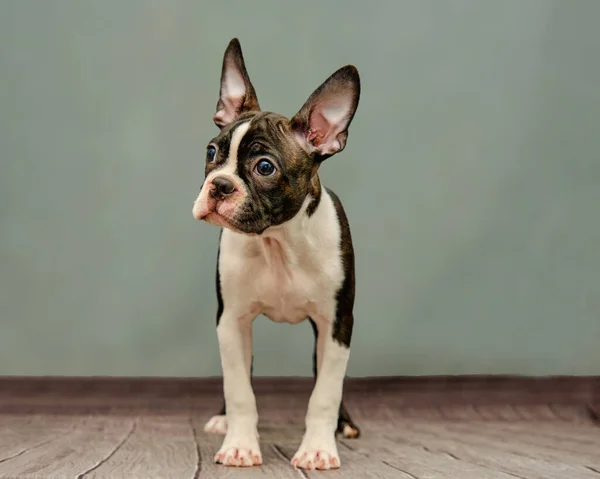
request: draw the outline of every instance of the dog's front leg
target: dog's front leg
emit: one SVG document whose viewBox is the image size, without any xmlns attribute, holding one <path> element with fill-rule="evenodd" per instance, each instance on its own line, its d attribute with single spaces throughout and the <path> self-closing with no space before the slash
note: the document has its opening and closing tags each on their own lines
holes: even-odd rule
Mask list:
<svg viewBox="0 0 600 479">
<path fill-rule="evenodd" d="M 339 409 L 342 397 L 343 383 L 349 357 L 349 347 L 334 339 L 332 321 L 317 321 L 318 332 L 317 349 L 321 358 L 316 383 L 310 398 L 306 418 L 306 430 L 300 447 L 292 459 L 292 464 L 296 467 L 306 469 L 328 469 L 339 468 L 341 462 L 338 453 L 335 438 Z"/>
<path fill-rule="evenodd" d="M 222 446 L 214 458 L 216 462 L 229 466 L 247 466 L 258 465 L 262 463 L 262 459 L 259 447 L 257 427 L 258 417 L 255 398 L 251 385 L 250 374 L 251 348 L 251 330 L 252 318 L 244 317 L 226 309 L 221 316 L 217 330 L 223 372 L 224 390 L 227 420 L 227 432 Z"/>
</svg>

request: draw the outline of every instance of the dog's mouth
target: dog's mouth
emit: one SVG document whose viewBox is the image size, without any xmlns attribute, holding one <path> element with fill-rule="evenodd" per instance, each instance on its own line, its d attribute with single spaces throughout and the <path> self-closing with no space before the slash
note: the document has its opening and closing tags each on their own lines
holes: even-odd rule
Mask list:
<svg viewBox="0 0 600 479">
<path fill-rule="evenodd" d="M 238 226 L 236 221 L 226 216 L 221 214 L 218 211 L 214 210 L 207 214 L 203 217 L 199 219 L 208 223 L 215 226 L 227 228 L 239 233 L 242 232 Z"/>
<path fill-rule="evenodd" d="M 262 234 L 265 229 L 260 221 L 249 211 L 248 206 L 242 202 L 234 201 L 230 198 L 227 199 L 215 198 L 201 191 L 201 193 L 194 203 L 193 210 L 193 217 L 198 220 L 205 222 L 218 227 L 225 228 L 237 233 L 252 236 L 256 236 Z"/>
<path fill-rule="evenodd" d="M 248 230 L 247 226 L 245 227 L 243 222 L 238 220 L 225 212 L 219 211 L 219 203 L 214 206 L 214 207 L 204 211 L 198 212 L 194 209 L 194 217 L 198 220 L 203 221 L 214 226 L 226 228 L 236 233 L 252 236 L 258 236 L 260 233 Z"/>
<path fill-rule="evenodd" d="M 229 229 L 234 232 L 240 234 L 251 236 L 257 236 L 261 235 L 263 231 L 255 232 L 257 231 L 249 231 L 247 227 L 241 222 L 227 217 L 220 214 L 216 212 L 213 212 L 206 216 L 203 220 L 212 225 L 213 225 Z"/>
</svg>

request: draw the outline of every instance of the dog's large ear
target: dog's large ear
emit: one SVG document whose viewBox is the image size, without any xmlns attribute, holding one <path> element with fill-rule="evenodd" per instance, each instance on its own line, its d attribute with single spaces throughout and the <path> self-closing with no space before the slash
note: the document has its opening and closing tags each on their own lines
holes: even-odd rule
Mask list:
<svg viewBox="0 0 600 479">
<path fill-rule="evenodd" d="M 340 69 L 330 76 L 318 89 L 314 91 L 300 110 L 291 120 L 291 125 L 303 146 L 310 152 L 316 152 L 323 160 L 344 149 L 348 133 L 348 128 L 353 118 L 357 108 L 360 94 L 360 79 L 357 69 L 351 64 Z"/>
<path fill-rule="evenodd" d="M 213 120 L 218 127 L 222 128 L 233 121 L 243 113 L 250 111 L 260 111 L 259 103 L 253 86 L 249 78 L 245 65 L 239 40 L 235 38 L 230 41 L 224 55 L 221 75 L 220 94 Z"/>
</svg>

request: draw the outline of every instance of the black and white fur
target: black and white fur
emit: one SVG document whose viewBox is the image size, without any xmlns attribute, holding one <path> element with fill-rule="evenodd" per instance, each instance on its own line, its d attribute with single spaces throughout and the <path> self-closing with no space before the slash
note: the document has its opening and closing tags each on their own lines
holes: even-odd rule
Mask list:
<svg viewBox="0 0 600 479">
<path fill-rule="evenodd" d="M 340 464 L 335 438 L 336 430 L 348 437 L 357 437 L 359 432 L 342 404 L 342 390 L 350 349 L 353 321 L 354 285 L 354 255 L 348 222 L 340 201 L 333 192 L 321 186 L 317 172 L 322 161 L 345 148 L 349 125 L 358 105 L 360 82 L 356 67 L 347 66 L 337 71 L 320 86 L 291 120 L 275 113 L 262 112 L 247 72 L 238 39 L 229 43 L 223 62 L 220 95 L 214 120 L 221 131 L 207 147 L 205 179 L 193 209 L 194 218 L 222 227 L 217 265 L 216 282 L 218 303 L 217 328 L 223 373 L 225 404 L 221 413 L 209 420 L 205 427 L 207 431 L 225 433 L 224 441 L 214 460 L 228 466 L 250 466 L 262 463 L 257 431 L 258 413 L 251 383 L 252 361 L 252 322 L 260 313 L 276 322 L 298 323 L 309 319 L 315 333 L 314 370 L 316 379 L 305 420 L 306 428 L 302 442 L 291 463 L 296 467 L 307 469 L 339 468 Z"/>
</svg>

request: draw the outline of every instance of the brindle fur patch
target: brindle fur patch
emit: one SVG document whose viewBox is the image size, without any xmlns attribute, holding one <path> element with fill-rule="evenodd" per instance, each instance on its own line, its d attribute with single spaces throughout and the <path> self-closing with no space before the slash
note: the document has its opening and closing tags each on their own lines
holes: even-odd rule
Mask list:
<svg viewBox="0 0 600 479">
<path fill-rule="evenodd" d="M 317 173 L 319 162 L 302 148 L 294 138 L 289 120 L 283 116 L 272 112 L 257 112 L 242 114 L 237 120 L 228 125 L 210 143 L 217 145 L 217 159 L 212 163 L 207 163 L 205 172 L 206 176 L 213 170 L 223 166 L 227 159 L 232 133 L 240 124 L 250 121 L 250 125 L 239 146 L 237 156 L 237 174 L 248 190 L 248 201 L 241 206 L 235 218 L 235 223 L 246 233 L 261 233 L 269 227 L 279 225 L 293 218 L 301 209 L 305 199 L 309 194 L 312 199 L 306 212 L 309 216 L 313 214 L 320 201 L 321 187 Z M 262 158 L 268 159 L 276 166 L 276 173 L 271 177 L 261 177 L 254 172 L 255 163 Z"/>
<path fill-rule="evenodd" d="M 341 234 L 340 243 L 340 247 L 344 273 L 344 279 L 342 284 L 336 295 L 336 316 L 333 329 L 333 339 L 349 348 L 350 345 L 353 326 L 353 309 L 355 294 L 355 265 L 353 247 L 349 224 L 348 220 L 340 200 L 336 194 L 328 188 L 327 190 L 333 201 L 339 219 Z"/>
<path fill-rule="evenodd" d="M 336 432 L 342 434 L 348 438 L 356 438 L 360 437 L 360 430 L 356 424 L 354 423 L 345 407 L 343 400 L 342 400 L 339 406 L 337 427 Z M 316 382 L 318 373 L 317 369 L 317 352 L 318 328 L 313 319 L 309 317 L 309 321 L 311 325 L 315 339 L 313 353 L 313 376 Z M 347 426 L 352 429 L 349 431 L 347 430 Z"/>
<path fill-rule="evenodd" d="M 310 217 L 316 210 L 320 203 L 321 197 L 321 187 L 320 180 L 316 172 L 312 177 L 311 185 L 312 189 L 310 192 L 312 199 L 307 208 L 306 213 Z"/>
<path fill-rule="evenodd" d="M 222 228 L 219 233 L 219 240 L 218 245 L 219 243 L 217 254 L 216 277 L 216 281 L 217 307 L 216 324 L 219 325 L 220 319 L 223 313 L 224 309 L 224 305 L 221 287 L 220 272 L 219 266 L 220 252 L 220 245 L 222 234 Z"/>
</svg>

